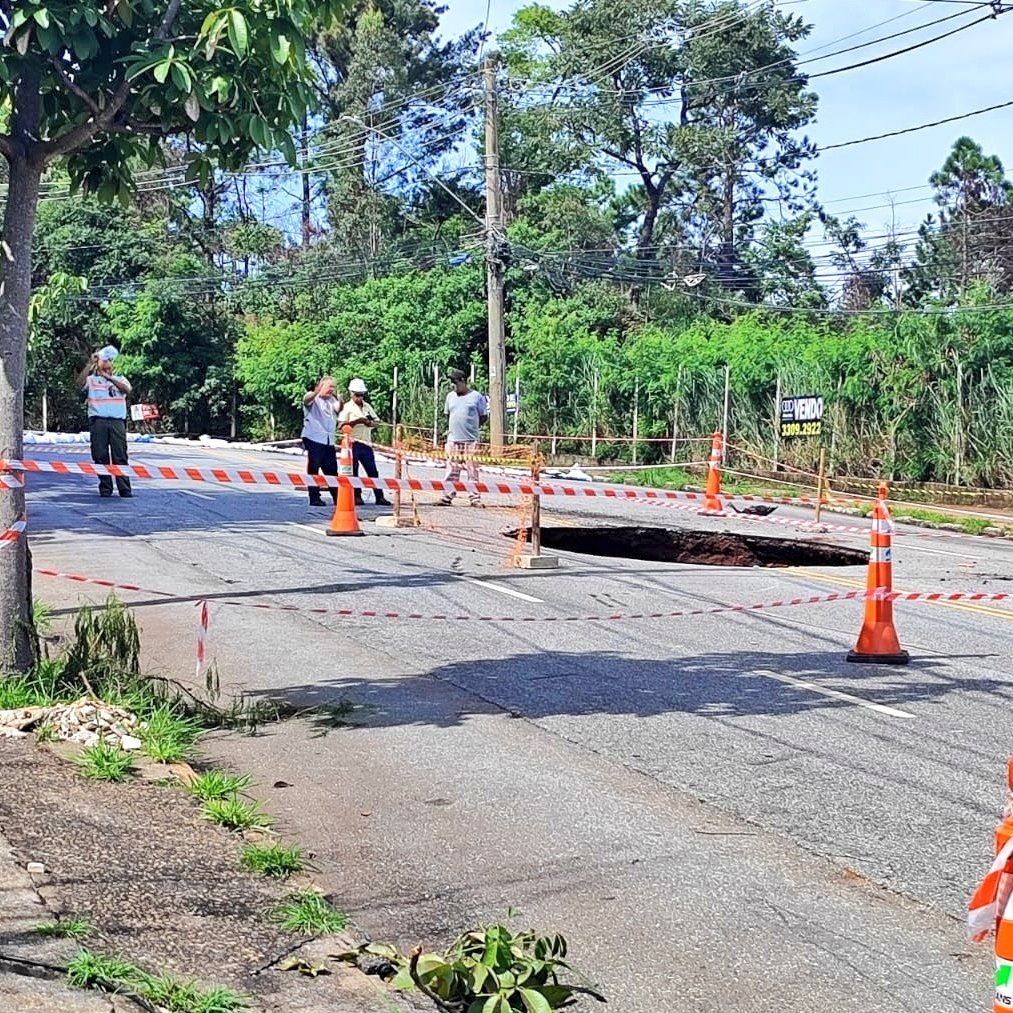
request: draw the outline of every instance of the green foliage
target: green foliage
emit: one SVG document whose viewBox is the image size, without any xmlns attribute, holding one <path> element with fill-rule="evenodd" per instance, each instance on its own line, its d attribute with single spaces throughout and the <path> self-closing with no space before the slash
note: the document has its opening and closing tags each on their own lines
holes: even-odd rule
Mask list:
<svg viewBox="0 0 1013 1013">
<path fill-rule="evenodd" d="M 229 989 L 219 986 L 203 987 L 192 981 L 181 981 L 168 975 L 155 976 L 118 957 L 80 949 L 67 966 L 67 982 L 73 987 L 83 989 L 96 989 L 106 992 L 134 997 L 171 1013 L 229 1013 L 250 1007 L 246 999 Z"/>
<path fill-rule="evenodd" d="M 143 727 L 139 731 L 145 753 L 154 760 L 164 763 L 176 762 L 192 757 L 196 742 L 202 731 L 201 727 L 195 720 L 183 714 L 181 705 L 164 703 L 147 716 Z"/>
<path fill-rule="evenodd" d="M 394 988 L 408 989 L 416 986 L 445 1009 L 459 1013 L 546 1013 L 573 1005 L 581 995 L 605 1002 L 598 990 L 577 973 L 566 960 L 567 944 L 563 936 L 540 936 L 531 931 L 515 932 L 503 925 L 490 925 L 461 934 L 445 953 L 413 954 L 392 981 Z M 570 983 L 560 979 L 577 976 L 580 983 Z"/>
<path fill-rule="evenodd" d="M 92 932 L 92 926 L 89 920 L 85 918 L 66 918 L 42 923 L 31 929 L 32 934 L 47 938 L 72 939 L 78 941 L 87 937 Z"/>
<path fill-rule="evenodd" d="M 33 598 L 32 603 L 32 622 L 38 634 L 42 636 L 47 635 L 52 632 L 53 626 L 53 612 L 51 607 L 41 599 Z"/>
<path fill-rule="evenodd" d="M 463 267 L 374 279 L 358 287 L 344 286 L 333 288 L 326 317 L 320 320 L 259 322 L 250 326 L 237 347 L 236 372 L 249 393 L 283 425 L 279 432 L 296 433 L 301 415 L 301 399 L 309 384 L 325 373 L 334 372 L 340 389 L 355 375 L 364 378 L 371 389 L 371 402 L 383 418 L 390 415 L 390 379 L 394 365 L 398 365 L 404 386 L 400 397 L 412 413 L 401 420 L 416 425 L 431 417 L 432 406 L 405 394 L 432 388 L 432 364 L 438 365 L 442 375 L 454 365 L 479 359 L 486 337 L 486 317 L 483 302 L 483 274 L 476 264 Z"/>
<path fill-rule="evenodd" d="M 275 842 L 265 844 L 248 843 L 243 846 L 241 857 L 241 864 L 249 870 L 269 877 L 284 878 L 303 870 L 305 866 L 302 850 L 297 846 L 285 846 Z"/>
<path fill-rule="evenodd" d="M 332 907 L 324 897 L 313 891 L 301 891 L 290 894 L 283 903 L 272 914 L 272 918 L 283 931 L 298 935 L 317 936 L 339 932 L 346 927 L 348 919 L 344 913 Z"/>
<path fill-rule="evenodd" d="M 259 803 L 253 801 L 245 802 L 237 797 L 210 799 L 204 802 L 201 810 L 204 817 L 210 821 L 232 831 L 240 831 L 258 828 L 265 828 L 273 824 L 271 818 L 262 812 Z"/>
<path fill-rule="evenodd" d="M 61 679 L 63 683 L 77 683 L 111 703 L 137 685 L 140 675 L 140 639 L 138 627 L 133 615 L 111 594 L 102 610 L 97 611 L 89 606 L 82 607 L 76 618 L 73 638 L 62 668 Z"/>
<path fill-rule="evenodd" d="M 75 761 L 85 776 L 94 780 L 113 782 L 127 781 L 132 770 L 132 759 L 130 754 L 113 744 L 100 740 L 95 744 L 85 747 Z"/>
<path fill-rule="evenodd" d="M 69 153 L 68 170 L 72 185 L 109 200 L 125 194 L 135 167 L 155 164 L 161 156 L 157 138 L 179 134 L 194 138 L 187 171 L 190 179 L 206 179 L 212 161 L 236 169 L 255 148 L 281 150 L 294 163 L 296 155 L 289 132 L 314 101 L 303 41 L 318 24 L 330 24 L 343 6 L 332 0 L 289 0 L 278 8 L 255 4 L 239 8 L 209 9 L 203 4 L 159 5 L 146 0 L 126 0 L 114 6 L 92 0 L 51 0 L 17 7 L 10 14 L 6 43 L 9 48 L 0 77 L 0 102 L 19 112 L 21 97 L 14 85 L 25 74 L 33 75 L 44 98 L 37 136 L 48 139 L 48 155 Z"/>
<path fill-rule="evenodd" d="M 105 307 L 106 335 L 123 353 L 116 366 L 130 379 L 136 400 L 158 404 L 167 428 L 185 432 L 221 431 L 228 418 L 232 398 L 231 363 L 238 330 L 234 319 L 221 301 L 191 298 L 192 280 L 181 280 L 187 273 L 199 279 L 208 270 L 192 260 L 176 264 L 168 277 L 149 278 L 133 297 L 115 299 Z"/>
<path fill-rule="evenodd" d="M 248 775 L 236 776 L 230 775 L 218 770 L 210 770 L 200 774 L 186 786 L 187 792 L 202 802 L 207 802 L 232 798 L 243 792 L 249 787 L 251 779 Z"/>
</svg>

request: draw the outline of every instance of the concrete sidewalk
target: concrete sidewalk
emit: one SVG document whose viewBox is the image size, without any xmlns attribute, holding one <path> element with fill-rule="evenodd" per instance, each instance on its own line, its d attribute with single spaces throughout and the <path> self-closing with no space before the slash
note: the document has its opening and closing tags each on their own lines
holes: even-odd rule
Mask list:
<svg viewBox="0 0 1013 1013">
<path fill-rule="evenodd" d="M 329 975 L 311 979 L 296 972 L 282 973 L 276 966 L 281 959 L 309 944 L 306 938 L 283 933 L 268 916 L 290 890 L 310 884 L 274 882 L 239 868 L 240 839 L 202 820 L 195 804 L 179 788 L 136 782 L 117 784 L 88 782 L 68 763 L 28 740 L 0 739 L 0 763 L 5 783 L 0 805 L 0 1010 L 101 1013 L 142 1008 L 129 999 L 67 989 L 64 970 L 79 947 L 124 958 L 154 975 L 167 973 L 182 981 L 224 985 L 248 998 L 251 1010 L 275 1013 L 389 1013 L 410 1008 L 373 979 L 331 961 Z M 73 917 L 87 920 L 93 928 L 83 941 L 45 938 L 32 931 L 40 924 Z M 329 952 L 353 945 L 339 938 L 330 940 Z"/>
</svg>

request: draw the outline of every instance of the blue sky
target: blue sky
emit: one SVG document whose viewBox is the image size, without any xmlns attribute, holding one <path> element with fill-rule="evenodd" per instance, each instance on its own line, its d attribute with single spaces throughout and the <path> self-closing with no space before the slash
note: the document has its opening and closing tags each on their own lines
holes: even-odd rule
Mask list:
<svg viewBox="0 0 1013 1013">
<path fill-rule="evenodd" d="M 821 146 L 933 121 L 1013 99 L 1013 11 L 924 48 L 873 65 L 812 82 L 820 97 L 819 117 L 808 133 Z M 831 213 L 853 212 L 874 234 L 889 226 L 893 214 L 901 231 L 916 226 L 932 207 L 927 189 L 909 190 L 926 184 L 930 174 L 942 164 L 954 140 L 965 133 L 981 143 L 987 153 L 998 155 L 1013 175 L 1013 109 L 1006 109 L 902 137 L 821 154 L 817 161 L 820 197 Z M 812 57 L 926 23 L 967 7 L 967 17 L 854 52 L 807 65 L 811 73 L 842 66 L 911 45 L 981 16 L 966 0 L 798 0 L 781 6 L 806 18 L 814 32 L 798 48 Z M 444 34 L 455 34 L 484 21 L 486 4 L 481 0 L 445 0 Z M 491 29 L 500 32 L 523 4 L 520 0 L 492 0 Z M 885 204 L 892 193 L 896 208 L 872 206 Z M 866 29 L 870 30 L 846 41 L 837 41 Z M 898 19 L 877 28 L 871 27 L 892 18 Z"/>
</svg>

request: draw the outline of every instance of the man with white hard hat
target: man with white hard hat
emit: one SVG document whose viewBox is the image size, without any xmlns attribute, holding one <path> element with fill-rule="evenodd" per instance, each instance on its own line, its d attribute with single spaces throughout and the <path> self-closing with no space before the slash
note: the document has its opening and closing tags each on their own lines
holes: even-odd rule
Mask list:
<svg viewBox="0 0 1013 1013">
<path fill-rule="evenodd" d="M 113 373 L 112 363 L 119 353 L 113 346 L 106 346 L 93 354 L 78 378 L 78 382 L 86 393 L 92 458 L 95 463 L 105 465 L 128 465 L 126 428 L 127 408 L 126 399 L 132 388 L 124 376 Z M 113 478 L 102 475 L 99 479 L 99 495 L 106 498 L 113 496 Z M 120 497 L 131 498 L 132 494 L 130 478 L 117 477 L 115 481 Z"/>
<path fill-rule="evenodd" d="M 354 378 L 349 383 L 350 400 L 345 404 L 338 417 L 339 424 L 352 426 L 352 435 L 353 475 L 358 476 L 360 465 L 368 477 L 378 478 L 379 474 L 371 441 L 371 430 L 382 423 L 370 404 L 365 399 L 367 388 L 365 382 L 360 378 Z M 375 501 L 377 505 L 388 505 L 389 501 L 385 497 L 382 489 L 375 489 Z M 357 488 L 355 492 L 355 503 L 362 506 L 362 490 Z"/>
</svg>

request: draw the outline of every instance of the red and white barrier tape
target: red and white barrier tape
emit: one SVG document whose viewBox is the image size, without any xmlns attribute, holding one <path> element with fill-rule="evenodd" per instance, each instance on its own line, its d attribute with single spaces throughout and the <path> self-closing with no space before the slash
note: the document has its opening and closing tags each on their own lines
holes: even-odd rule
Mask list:
<svg viewBox="0 0 1013 1013">
<path fill-rule="evenodd" d="M 0 471 L 0 488 L 9 488 L 14 489 L 23 487 L 25 483 L 23 475 L 15 472 L 4 472 Z"/>
<path fill-rule="evenodd" d="M 206 653 L 206 641 L 209 624 L 209 614 L 207 601 L 201 601 L 198 605 L 198 628 L 196 662 L 196 677 L 200 678 L 205 663 Z"/>
<path fill-rule="evenodd" d="M 131 465 L 102 465 L 87 463 L 30 460 L 8 461 L 0 459 L 0 469 L 67 475 L 130 477 L 142 479 L 201 482 L 231 485 L 262 485 L 298 489 L 313 485 L 323 488 L 334 488 L 344 485 L 354 488 L 386 491 L 490 494 L 495 495 L 540 495 L 567 498 L 602 498 L 632 501 L 642 499 L 705 502 L 704 494 L 669 490 L 597 484 L 577 485 L 525 481 L 464 483 L 432 480 L 381 478 L 375 479 L 344 476 L 310 476 L 289 472 L 257 472 L 244 469 L 232 469 Z M 806 498 L 784 498 L 753 495 L 721 495 L 724 500 L 812 506 L 816 501 Z"/>
<path fill-rule="evenodd" d="M 9 528 L 0 532 L 0 549 L 12 544 L 25 532 L 27 523 L 25 519 L 22 518 Z"/>
<path fill-rule="evenodd" d="M 812 520 L 784 518 L 763 517 L 732 511 L 726 519 L 740 519 L 744 521 L 796 528 L 814 533 L 836 532 L 860 534 L 869 536 L 870 528 L 829 523 L 822 521 L 818 523 Z M 700 513 L 700 507 L 692 504 L 683 504 L 660 500 L 643 499 L 635 501 L 646 505 L 693 513 Z"/>
<path fill-rule="evenodd" d="M 480 616 L 472 614 L 431 614 L 282 605 L 268 603 L 242 602 L 215 599 L 215 604 L 266 611 L 296 612 L 352 618 L 436 621 L 468 621 L 519 624 L 546 623 L 563 623 L 674 618 L 731 613 L 744 613 L 778 608 L 870 599 L 895 601 L 961 602 L 996 602 L 1013 600 L 1013 593 L 961 592 L 886 592 L 882 589 L 835 592 L 818 596 L 798 597 L 748 605 L 725 605 L 699 609 L 644 613 L 619 613 L 573 616 Z M 145 593 L 172 599 L 189 601 L 192 596 L 184 596 L 111 581 L 38 568 L 33 571 L 39 575 L 109 588 Z"/>
</svg>

